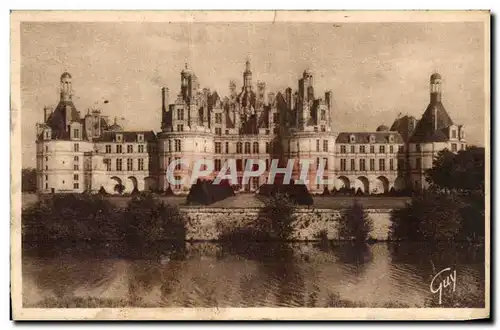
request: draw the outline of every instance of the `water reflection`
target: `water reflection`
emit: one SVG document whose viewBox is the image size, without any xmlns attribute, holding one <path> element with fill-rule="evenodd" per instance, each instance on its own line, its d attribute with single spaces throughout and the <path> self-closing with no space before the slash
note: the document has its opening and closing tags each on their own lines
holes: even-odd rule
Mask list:
<svg viewBox="0 0 500 330">
<path fill-rule="evenodd" d="M 26 307 L 110 307 L 127 306 L 156 307 L 247 307 L 266 306 L 347 307 L 351 306 L 380 307 L 414 307 L 435 306 L 436 297 L 429 291 L 430 280 L 441 268 L 452 267 L 457 269 L 457 293 L 447 298 L 451 306 L 458 301 L 467 307 L 484 307 L 484 247 L 464 244 L 433 245 L 422 243 L 385 243 L 369 244 L 331 243 L 221 245 L 214 243 L 196 243 L 179 245 L 164 243 L 134 248 L 121 244 L 104 243 L 100 245 L 26 246 L 23 251 L 23 300 Z"/>
</svg>

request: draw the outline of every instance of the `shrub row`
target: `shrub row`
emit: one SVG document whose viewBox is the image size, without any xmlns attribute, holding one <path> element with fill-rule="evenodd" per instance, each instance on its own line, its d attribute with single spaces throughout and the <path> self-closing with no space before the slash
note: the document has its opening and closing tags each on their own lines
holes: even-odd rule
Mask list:
<svg viewBox="0 0 500 330">
<path fill-rule="evenodd" d="M 279 195 L 287 195 L 290 200 L 294 203 L 300 205 L 313 205 L 313 200 L 312 196 L 308 190 L 306 185 L 302 184 L 292 184 L 294 183 L 286 185 L 282 184 L 266 184 L 262 185 L 259 189 L 259 195 L 267 197 L 271 197 Z"/>
<path fill-rule="evenodd" d="M 24 240 L 29 241 L 76 240 L 87 240 L 103 241 L 110 240 L 145 241 L 168 240 L 184 240 L 186 231 L 186 219 L 177 207 L 166 204 L 149 194 L 142 193 L 133 197 L 125 208 L 121 208 L 116 206 L 110 201 L 99 195 L 75 194 L 54 195 L 42 198 L 35 204 L 23 211 L 22 216 L 22 235 Z"/>
</svg>

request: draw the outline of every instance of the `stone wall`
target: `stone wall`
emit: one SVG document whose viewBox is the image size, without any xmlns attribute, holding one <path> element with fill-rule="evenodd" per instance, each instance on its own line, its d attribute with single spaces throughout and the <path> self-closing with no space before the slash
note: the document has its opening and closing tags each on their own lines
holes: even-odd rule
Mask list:
<svg viewBox="0 0 500 330">
<path fill-rule="evenodd" d="M 190 219 L 188 228 L 187 239 L 200 240 L 217 240 L 220 232 L 232 228 L 243 227 L 258 216 L 259 208 L 241 208 L 237 209 L 233 208 L 229 209 L 225 208 L 180 208 Z M 337 236 L 336 224 L 341 215 L 342 210 L 324 209 L 309 209 L 303 208 L 296 211 L 296 228 L 295 239 L 300 240 L 314 240 L 316 234 L 325 229 L 330 239 L 335 239 Z M 370 236 L 375 239 L 380 240 L 387 240 L 390 221 L 390 209 L 366 209 L 373 221 L 374 228 Z"/>
</svg>

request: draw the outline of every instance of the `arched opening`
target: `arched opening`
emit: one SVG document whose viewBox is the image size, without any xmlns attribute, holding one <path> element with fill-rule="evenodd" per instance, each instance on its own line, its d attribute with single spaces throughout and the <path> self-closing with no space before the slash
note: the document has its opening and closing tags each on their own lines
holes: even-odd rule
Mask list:
<svg viewBox="0 0 500 330">
<path fill-rule="evenodd" d="M 122 194 L 124 190 L 125 186 L 124 188 L 122 181 L 119 177 L 114 176 L 110 178 L 108 186 L 106 190 L 108 193 L 113 194 Z"/>
<path fill-rule="evenodd" d="M 156 180 L 152 177 L 146 177 L 144 180 L 144 191 L 155 191 L 157 188 L 157 184 Z"/>
<path fill-rule="evenodd" d="M 348 178 L 344 176 L 339 176 L 336 181 L 335 186 L 337 190 L 344 189 L 350 189 L 350 182 Z"/>
<path fill-rule="evenodd" d="M 130 176 L 129 178 L 128 176 L 125 186 L 125 191 L 126 193 L 130 193 L 134 191 L 138 190 L 138 184 L 137 180 L 134 176 Z"/>
<path fill-rule="evenodd" d="M 380 194 L 387 193 L 389 190 L 389 181 L 386 177 L 382 176 L 379 176 L 375 181 L 375 182 L 372 193 L 376 194 Z"/>
<path fill-rule="evenodd" d="M 401 177 L 398 176 L 395 180 L 394 185 L 394 189 L 397 191 L 401 191 L 405 189 L 405 180 Z"/>
<path fill-rule="evenodd" d="M 368 194 L 369 192 L 369 182 L 367 178 L 363 176 L 361 176 L 357 178 L 355 182 L 355 189 L 356 193 L 360 192 L 364 194 Z"/>
</svg>

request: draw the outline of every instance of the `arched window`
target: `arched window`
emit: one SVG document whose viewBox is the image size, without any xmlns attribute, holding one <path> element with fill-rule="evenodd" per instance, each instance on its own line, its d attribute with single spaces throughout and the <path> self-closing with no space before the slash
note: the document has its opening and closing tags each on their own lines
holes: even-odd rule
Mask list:
<svg viewBox="0 0 500 330">
<path fill-rule="evenodd" d="M 251 153 L 251 149 L 250 146 L 251 146 L 250 142 L 246 142 L 245 145 L 245 154 L 247 154 Z"/>
<path fill-rule="evenodd" d="M 237 148 L 236 153 L 241 154 L 242 152 L 242 142 L 237 142 L 236 148 L 236 150 Z"/>
</svg>

